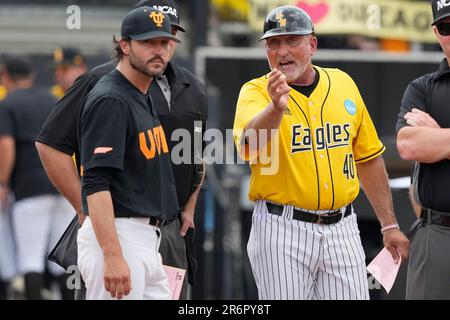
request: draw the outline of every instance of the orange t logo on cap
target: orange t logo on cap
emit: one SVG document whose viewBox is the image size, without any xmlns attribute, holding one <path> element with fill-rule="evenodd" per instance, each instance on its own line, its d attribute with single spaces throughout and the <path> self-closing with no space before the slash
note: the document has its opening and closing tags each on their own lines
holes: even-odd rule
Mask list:
<svg viewBox="0 0 450 320">
<path fill-rule="evenodd" d="M 162 23 L 163 23 L 165 18 L 164 14 L 153 11 L 149 16 L 153 21 L 157 27 L 162 27 Z"/>
</svg>

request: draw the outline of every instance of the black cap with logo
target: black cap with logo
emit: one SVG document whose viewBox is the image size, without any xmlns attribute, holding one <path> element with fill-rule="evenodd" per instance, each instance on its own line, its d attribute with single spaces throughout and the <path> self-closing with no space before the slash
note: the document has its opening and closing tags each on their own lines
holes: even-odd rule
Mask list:
<svg viewBox="0 0 450 320">
<path fill-rule="evenodd" d="M 280 6 L 280 7 L 273 9 L 267 16 L 264 23 L 264 35 L 259 40 L 266 39 L 270 37 L 284 35 L 308 35 L 314 33 L 314 28 L 313 23 L 309 15 L 303 9 L 293 6 Z"/>
<path fill-rule="evenodd" d="M 153 8 L 147 7 L 140 7 L 132 10 L 128 13 L 122 22 L 121 33 L 122 38 L 130 38 L 134 40 L 145 40 L 162 37 L 169 38 L 177 42 L 181 42 L 171 34 L 171 27 L 170 18 L 165 14 L 163 12 Z"/>
<path fill-rule="evenodd" d="M 434 25 L 440 20 L 449 16 L 450 16 L 450 1 L 448 0 L 432 0 L 431 3 L 433 15 L 433 21 L 432 25 Z"/>
<path fill-rule="evenodd" d="M 185 32 L 185 30 L 180 24 L 180 12 L 178 4 L 172 0 L 141 0 L 132 8 L 138 8 L 144 6 L 152 7 L 161 11 L 168 15 L 171 21 L 171 25 L 176 27 L 179 31 Z"/>
</svg>

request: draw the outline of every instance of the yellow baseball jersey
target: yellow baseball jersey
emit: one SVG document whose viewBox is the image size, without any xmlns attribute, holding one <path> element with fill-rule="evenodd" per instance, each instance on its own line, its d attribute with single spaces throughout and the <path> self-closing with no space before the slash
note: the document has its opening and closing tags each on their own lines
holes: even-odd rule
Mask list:
<svg viewBox="0 0 450 320">
<path fill-rule="evenodd" d="M 243 131 L 250 120 L 267 107 L 271 100 L 267 91 L 268 75 L 249 81 L 242 86 L 238 100 L 234 124 L 234 133 L 235 144 L 241 157 L 250 161 L 251 171 L 249 198 L 252 200 L 263 199 L 282 204 L 287 204 L 310 210 L 328 210 L 337 209 L 351 203 L 359 193 L 359 183 L 355 163 L 361 163 L 376 158 L 384 152 L 385 148 L 379 139 L 372 121 L 357 87 L 349 75 L 340 70 L 315 67 L 320 76 L 318 84 L 309 97 L 305 96 L 292 88 L 288 104 L 280 125 L 279 132 L 274 141 L 267 146 L 268 151 L 262 150 L 255 157 L 250 154 Z M 270 166 L 277 167 L 274 163 L 278 158 L 278 169 L 270 174 L 262 174 Z M 278 141 L 278 151 L 275 156 L 275 145 Z"/>
</svg>

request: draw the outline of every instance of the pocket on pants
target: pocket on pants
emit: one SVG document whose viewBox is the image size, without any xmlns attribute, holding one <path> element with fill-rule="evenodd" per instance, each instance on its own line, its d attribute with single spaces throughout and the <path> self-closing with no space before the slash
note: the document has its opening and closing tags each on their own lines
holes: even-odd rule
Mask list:
<svg viewBox="0 0 450 320">
<path fill-rule="evenodd" d="M 423 225 L 423 223 L 422 219 L 419 218 L 414 221 L 410 227 L 407 233 L 407 237 L 410 241 L 414 235 L 419 228 Z"/>
</svg>

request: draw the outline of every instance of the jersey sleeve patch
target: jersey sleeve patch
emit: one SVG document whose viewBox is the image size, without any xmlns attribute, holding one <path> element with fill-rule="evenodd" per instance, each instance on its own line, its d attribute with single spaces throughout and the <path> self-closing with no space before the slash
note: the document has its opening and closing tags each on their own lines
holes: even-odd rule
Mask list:
<svg viewBox="0 0 450 320">
<path fill-rule="evenodd" d="M 356 104 L 350 99 L 346 99 L 344 102 L 345 109 L 346 109 L 349 114 L 353 116 L 354 115 L 356 114 L 357 110 Z"/>
<path fill-rule="evenodd" d="M 111 147 L 97 147 L 96 149 L 95 147 L 94 154 L 103 154 L 113 151 L 113 148 Z"/>
</svg>

